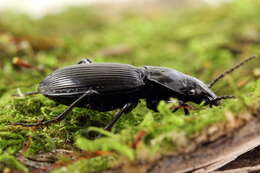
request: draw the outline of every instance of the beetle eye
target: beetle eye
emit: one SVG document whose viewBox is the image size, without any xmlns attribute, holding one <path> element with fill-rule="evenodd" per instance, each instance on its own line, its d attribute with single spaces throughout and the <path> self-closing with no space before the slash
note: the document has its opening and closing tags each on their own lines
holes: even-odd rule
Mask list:
<svg viewBox="0 0 260 173">
<path fill-rule="evenodd" d="M 190 89 L 192 90 L 189 90 L 188 94 L 191 95 L 195 95 L 195 89 Z"/>
</svg>

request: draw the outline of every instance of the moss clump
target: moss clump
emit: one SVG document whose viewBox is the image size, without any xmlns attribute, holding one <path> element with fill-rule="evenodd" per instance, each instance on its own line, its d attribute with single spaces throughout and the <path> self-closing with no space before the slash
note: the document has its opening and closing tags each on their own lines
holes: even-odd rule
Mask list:
<svg viewBox="0 0 260 173">
<path fill-rule="evenodd" d="M 0 170 L 3 171 L 10 169 L 17 171 L 24 172 L 28 172 L 28 167 L 27 169 L 24 165 L 17 161 L 15 157 L 10 155 L 4 154 L 6 155 L 1 155 L 0 158 Z"/>
<path fill-rule="evenodd" d="M 80 172 L 89 173 L 100 172 L 104 170 L 108 167 L 109 163 L 109 162 L 114 160 L 115 159 L 110 157 L 104 156 L 100 156 L 102 157 L 98 157 L 89 159 L 82 159 L 77 162 L 66 167 L 62 169 L 57 169 L 51 172 L 56 173 L 74 172 Z"/>
</svg>

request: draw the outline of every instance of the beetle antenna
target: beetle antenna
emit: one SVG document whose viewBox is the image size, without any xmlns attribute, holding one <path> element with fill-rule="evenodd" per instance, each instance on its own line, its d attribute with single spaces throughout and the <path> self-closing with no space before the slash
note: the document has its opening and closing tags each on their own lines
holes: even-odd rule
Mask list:
<svg viewBox="0 0 260 173">
<path fill-rule="evenodd" d="M 219 96 L 213 100 L 212 99 L 211 103 L 207 103 L 210 105 L 211 108 L 213 104 L 214 105 L 216 106 L 219 105 L 219 101 L 225 99 L 230 99 L 237 98 L 235 96 L 231 95 L 225 95 L 223 96 Z"/>
<path fill-rule="evenodd" d="M 223 95 L 225 96 L 220 96 L 215 99 L 214 101 L 217 101 L 225 99 L 229 99 L 236 98 L 235 96 L 231 95 Z"/>
<path fill-rule="evenodd" d="M 19 92 L 18 94 L 12 94 L 12 96 L 18 96 L 19 97 L 32 95 L 39 94 L 39 91 L 33 91 L 31 92 L 23 93 Z"/>
<path fill-rule="evenodd" d="M 237 64 L 231 68 L 227 70 L 221 74 L 209 83 L 208 86 L 210 88 L 212 88 L 212 86 L 225 76 L 230 73 L 237 69 L 249 61 L 254 59 L 258 56 L 254 55 Z"/>
</svg>

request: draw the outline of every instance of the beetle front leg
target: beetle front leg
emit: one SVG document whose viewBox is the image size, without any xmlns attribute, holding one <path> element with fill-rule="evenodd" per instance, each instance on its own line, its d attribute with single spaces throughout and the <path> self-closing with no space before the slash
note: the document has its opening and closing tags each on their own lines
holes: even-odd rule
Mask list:
<svg viewBox="0 0 260 173">
<path fill-rule="evenodd" d="M 184 110 L 185 115 L 189 115 L 189 109 L 192 109 L 192 106 L 189 105 L 184 102 L 179 100 L 178 103 L 179 101 L 179 106 L 175 107 L 172 111 L 172 112 L 176 112 L 177 110 L 182 109 Z"/>
<path fill-rule="evenodd" d="M 184 110 L 185 115 L 189 115 L 189 109 L 193 109 L 192 108 L 191 106 L 187 104 L 182 101 L 177 101 L 179 102 L 179 106 L 178 106 L 173 109 L 172 108 L 172 112 L 175 112 L 181 108 Z M 150 100 L 146 100 L 147 106 L 150 109 L 156 112 L 158 112 L 158 109 L 157 108 L 160 101 L 161 100 L 153 99 L 148 99 Z"/>
<path fill-rule="evenodd" d="M 87 91 L 77 99 L 63 112 L 59 115 L 53 119 L 51 120 L 43 121 L 36 123 L 29 124 L 23 123 L 14 123 L 10 125 L 19 125 L 27 127 L 39 126 L 43 126 L 56 122 L 63 120 L 69 112 L 71 112 L 72 109 L 77 106 L 80 102 L 81 101 L 86 97 L 90 96 L 94 94 L 98 94 L 98 92 L 94 90 L 91 89 Z"/>
</svg>

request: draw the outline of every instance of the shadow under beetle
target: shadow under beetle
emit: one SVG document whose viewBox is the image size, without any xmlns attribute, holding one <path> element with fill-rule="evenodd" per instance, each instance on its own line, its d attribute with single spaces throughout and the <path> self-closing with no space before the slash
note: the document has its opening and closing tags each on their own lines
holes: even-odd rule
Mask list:
<svg viewBox="0 0 260 173">
<path fill-rule="evenodd" d="M 169 68 L 152 66 L 138 67 L 126 64 L 106 63 L 93 63 L 88 59 L 81 60 L 78 64 L 59 69 L 47 76 L 39 85 L 38 91 L 27 93 L 24 95 L 41 94 L 61 104 L 70 106 L 62 113 L 53 119 L 45 121 L 30 124 L 22 123 L 14 123 L 14 125 L 18 125 L 27 126 L 27 127 L 45 125 L 62 120 L 75 107 L 82 107 L 100 111 L 108 111 L 120 108 L 121 110 L 115 114 L 114 119 L 103 129 L 110 130 L 122 114 L 130 112 L 137 106 L 139 99 L 145 99 L 148 108 L 157 111 L 157 106 L 161 100 L 169 101 L 172 97 L 178 99 L 180 104 L 179 108 L 183 107 L 186 115 L 190 112 L 188 110 L 185 106 L 188 101 L 199 104 L 202 102 L 209 106 L 218 105 L 220 100 L 225 99 L 234 98 L 234 96 L 218 96 L 210 89 L 213 85 L 227 74 L 230 73 L 252 59 L 256 58 L 256 56 L 251 56 L 223 73 L 216 78 L 208 85 L 193 77 Z"/>
</svg>

